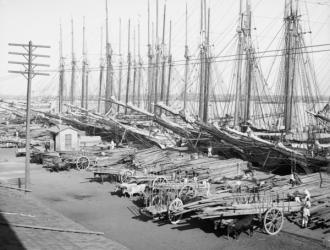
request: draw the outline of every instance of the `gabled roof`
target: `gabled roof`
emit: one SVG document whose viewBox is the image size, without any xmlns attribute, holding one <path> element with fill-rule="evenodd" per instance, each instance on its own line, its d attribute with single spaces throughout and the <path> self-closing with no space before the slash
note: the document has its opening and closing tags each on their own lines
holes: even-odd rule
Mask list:
<svg viewBox="0 0 330 250">
<path fill-rule="evenodd" d="M 50 127 L 48 130 L 52 133 L 57 134 L 65 130 L 69 130 L 67 129 L 73 130 L 78 132 L 82 132 L 81 131 L 77 129 L 70 126 L 64 125 L 55 125 L 57 126 Z"/>
</svg>

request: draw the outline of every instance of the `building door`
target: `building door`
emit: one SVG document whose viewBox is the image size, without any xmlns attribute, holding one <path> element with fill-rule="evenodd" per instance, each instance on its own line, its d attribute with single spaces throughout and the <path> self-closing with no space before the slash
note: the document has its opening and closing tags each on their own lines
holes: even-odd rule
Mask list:
<svg viewBox="0 0 330 250">
<path fill-rule="evenodd" d="M 72 148 L 72 134 L 65 134 L 65 150 L 70 151 Z"/>
</svg>

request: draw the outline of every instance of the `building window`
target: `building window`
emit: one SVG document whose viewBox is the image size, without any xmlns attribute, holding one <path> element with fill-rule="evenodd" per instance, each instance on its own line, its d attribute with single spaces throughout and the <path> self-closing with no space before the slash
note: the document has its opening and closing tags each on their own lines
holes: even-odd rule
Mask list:
<svg viewBox="0 0 330 250">
<path fill-rule="evenodd" d="M 70 150 L 72 147 L 72 134 L 65 134 L 65 148 L 66 150 Z"/>
</svg>

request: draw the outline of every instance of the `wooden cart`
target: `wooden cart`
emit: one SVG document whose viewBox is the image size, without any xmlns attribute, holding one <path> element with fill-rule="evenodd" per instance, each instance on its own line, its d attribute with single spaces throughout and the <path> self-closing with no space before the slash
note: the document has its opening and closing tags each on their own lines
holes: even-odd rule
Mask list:
<svg viewBox="0 0 330 250">
<path fill-rule="evenodd" d="M 64 164 L 69 168 L 74 168 L 78 170 L 87 169 L 95 165 L 97 161 L 97 157 L 95 155 L 82 151 L 73 151 L 71 152 L 59 152 L 60 155 Z"/>
<path fill-rule="evenodd" d="M 153 185 L 146 191 L 144 195 L 144 199 L 145 207 L 140 212 L 154 219 L 164 218 L 172 214 L 168 212 L 174 210 L 177 206 L 181 206 L 186 203 L 190 202 L 194 200 L 198 197 L 207 197 L 209 190 L 209 184 L 204 182 L 203 183 L 193 182 L 185 182 L 165 181 L 158 178 L 153 182 Z M 178 201 L 181 204 L 177 204 Z"/>
<path fill-rule="evenodd" d="M 286 215 L 301 210 L 301 204 L 297 202 L 289 200 L 288 199 L 286 194 L 265 194 L 261 195 L 256 193 L 252 194 L 239 194 L 225 193 L 218 196 L 184 205 L 182 201 L 177 198 L 169 208 L 169 218 L 172 224 L 176 224 L 179 222 L 184 214 L 190 214 L 190 217 L 202 219 L 208 219 L 220 224 L 226 224 L 226 220 L 234 219 L 246 215 L 255 215 L 256 219 L 262 222 L 264 230 L 267 234 L 274 235 L 280 232 L 283 226 L 284 220 L 284 215 Z"/>
</svg>

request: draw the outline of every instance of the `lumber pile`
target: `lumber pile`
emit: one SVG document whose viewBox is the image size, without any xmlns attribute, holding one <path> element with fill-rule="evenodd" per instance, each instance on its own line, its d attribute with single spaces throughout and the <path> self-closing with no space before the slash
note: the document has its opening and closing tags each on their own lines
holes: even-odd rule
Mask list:
<svg viewBox="0 0 330 250">
<path fill-rule="evenodd" d="M 310 210 L 311 218 L 310 216 L 310 221 L 308 224 L 308 228 L 314 230 L 320 230 L 329 229 L 330 225 L 330 177 L 328 173 L 322 172 L 301 176 L 300 175 L 301 184 L 296 186 L 292 186 L 288 184 L 280 186 L 276 185 L 271 191 L 276 191 L 280 190 L 286 192 L 291 196 L 297 196 L 302 197 L 305 189 L 309 191 L 311 195 L 312 206 Z M 291 214 L 288 218 L 291 222 L 301 225 L 301 212 Z"/>
<path fill-rule="evenodd" d="M 137 169 L 147 169 L 151 172 L 153 168 L 157 173 L 158 169 L 166 169 L 172 165 L 174 165 L 173 164 L 171 160 L 164 151 L 160 149 L 157 147 L 150 147 L 152 148 L 143 149 L 135 152 L 124 159 L 122 160 L 126 162 L 130 162 L 131 166 Z"/>
<path fill-rule="evenodd" d="M 238 159 L 234 159 L 222 160 L 217 157 L 210 157 L 212 158 L 205 157 L 197 159 L 191 159 L 186 156 L 182 156 L 184 157 L 179 157 L 174 160 L 172 160 L 172 164 L 164 164 L 154 168 L 153 172 L 164 174 L 174 174 L 179 176 L 183 178 L 193 178 L 195 175 L 200 180 L 208 180 L 213 183 L 216 183 L 220 181 L 224 178 L 234 178 L 243 175 L 246 170 L 248 170 L 248 165 L 245 161 Z"/>
<path fill-rule="evenodd" d="M 98 154 L 96 163 L 94 168 L 104 168 L 109 166 L 113 166 L 117 164 L 120 164 L 121 161 L 129 155 L 133 154 L 135 150 L 136 149 L 130 148 L 115 148 L 117 149 L 107 150 L 102 150 L 101 153 Z"/>
</svg>

